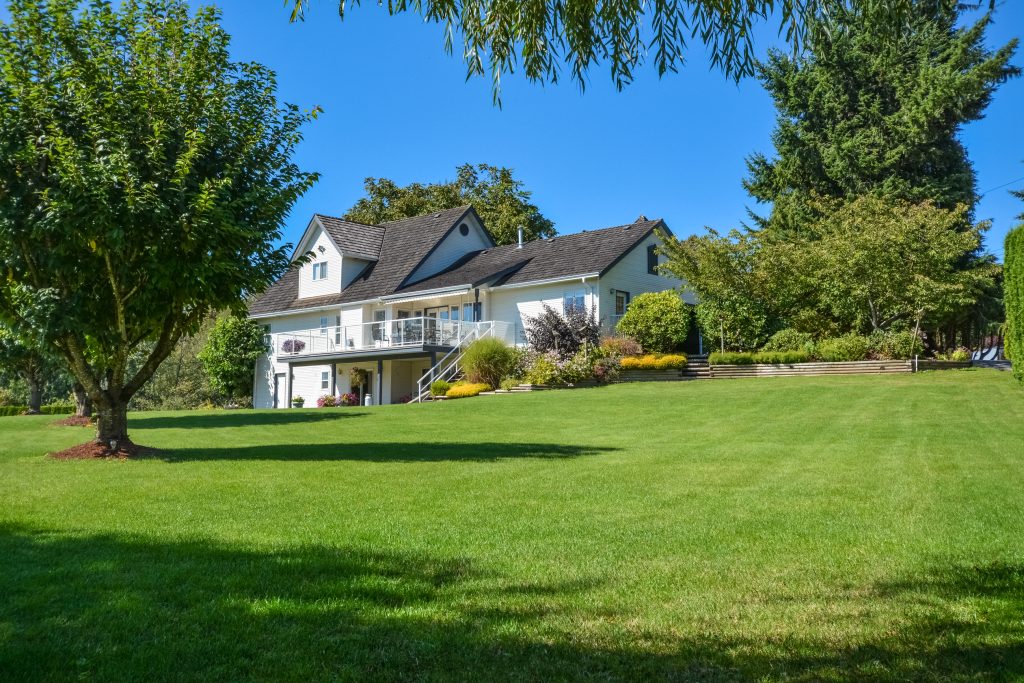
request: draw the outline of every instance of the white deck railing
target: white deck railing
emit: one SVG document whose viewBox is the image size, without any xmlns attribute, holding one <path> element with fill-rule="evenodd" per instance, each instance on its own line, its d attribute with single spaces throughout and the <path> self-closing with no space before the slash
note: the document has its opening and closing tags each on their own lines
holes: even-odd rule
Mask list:
<svg viewBox="0 0 1024 683">
<path fill-rule="evenodd" d="M 289 358 L 351 352 L 364 352 L 368 350 L 428 346 L 455 347 L 468 334 L 489 323 L 446 320 L 428 317 L 416 317 L 343 326 L 329 326 L 297 331 L 272 334 L 274 354 L 280 358 Z"/>
</svg>

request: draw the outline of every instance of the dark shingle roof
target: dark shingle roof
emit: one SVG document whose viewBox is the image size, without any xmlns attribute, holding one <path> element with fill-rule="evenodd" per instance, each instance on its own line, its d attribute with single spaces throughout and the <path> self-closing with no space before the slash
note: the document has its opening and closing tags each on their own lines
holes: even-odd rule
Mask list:
<svg viewBox="0 0 1024 683">
<path fill-rule="evenodd" d="M 474 286 L 486 282 L 494 284 L 518 284 L 592 273 L 603 274 L 659 225 L 666 228 L 661 220 L 644 220 L 636 223 L 528 242 L 520 249 L 515 245 L 506 245 L 472 253 L 438 275 L 402 288 L 402 293 L 466 284 Z"/>
<path fill-rule="evenodd" d="M 521 249 L 512 244 L 469 253 L 445 270 L 426 279 L 406 284 L 407 279 L 471 207 L 459 208 L 370 227 L 383 231 L 377 259 L 341 293 L 298 300 L 298 269 L 290 270 L 250 306 L 250 314 L 255 315 L 305 309 L 462 285 L 475 286 L 482 284 L 518 284 L 593 273 L 604 274 L 657 227 L 668 230 L 661 220 L 647 220 L 643 217 L 633 224 L 577 233 L 525 243 Z M 344 225 L 347 232 L 360 225 L 333 218 Z M 327 223 L 320 217 L 327 230 Z"/>
<path fill-rule="evenodd" d="M 378 260 L 385 231 L 384 227 L 353 222 L 316 213 L 315 217 L 328 233 L 335 243 L 345 255 L 370 260 Z"/>
<path fill-rule="evenodd" d="M 421 216 L 384 223 L 380 226 L 365 226 L 376 234 L 380 234 L 380 247 L 374 261 L 340 293 L 298 300 L 298 269 L 294 267 L 249 306 L 251 316 L 339 304 L 376 298 L 393 293 L 429 254 L 441 240 L 472 207 L 468 205 Z M 344 224 L 344 233 L 348 234 L 361 224 L 335 219 L 335 227 Z M 321 216 L 317 216 L 326 229 L 331 230 Z M 345 251 L 344 243 L 338 245 Z"/>
</svg>

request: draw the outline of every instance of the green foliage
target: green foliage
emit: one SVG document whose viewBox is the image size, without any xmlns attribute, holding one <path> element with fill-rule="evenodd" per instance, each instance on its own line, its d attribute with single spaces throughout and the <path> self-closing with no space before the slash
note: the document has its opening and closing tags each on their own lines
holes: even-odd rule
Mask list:
<svg viewBox="0 0 1024 683">
<path fill-rule="evenodd" d="M 690 321 L 690 312 L 677 291 L 669 290 L 661 292 L 643 293 L 633 298 L 625 314 L 616 326 L 616 331 L 637 340 L 646 352 L 667 353 L 677 350 L 683 346 L 689 333 Z"/>
<path fill-rule="evenodd" d="M 529 362 L 525 376 L 526 383 L 537 385 L 548 385 L 554 383 L 558 372 L 557 357 L 552 354 L 538 354 Z"/>
<path fill-rule="evenodd" d="M 775 159 L 757 153 L 748 159 L 749 176 L 744 185 L 758 201 L 772 204 L 772 215 L 766 223 L 776 230 L 800 233 L 821 214 L 815 196 L 848 201 L 870 194 L 917 203 L 930 200 L 943 209 L 975 205 L 974 172 L 958 133 L 964 124 L 981 118 L 997 87 L 1020 70 L 1009 64 L 1018 44 L 1016 38 L 993 52 L 986 47 L 986 32 L 994 20 L 988 12 L 972 25 L 961 16 L 962 8 L 953 2 L 915 2 L 906 20 L 895 24 L 876 12 L 877 2 L 837 3 L 810 23 L 807 50 L 798 54 L 772 50 L 767 61 L 759 65 L 758 76 L 774 100 L 779 116 L 773 137 Z"/>
<path fill-rule="evenodd" d="M 39 414 L 46 415 L 60 415 L 71 414 L 75 412 L 75 406 L 66 402 L 61 403 L 40 405 Z M 0 416 L 10 416 L 21 415 L 25 413 L 29 410 L 28 406 L 22 405 L 0 405 Z"/>
<path fill-rule="evenodd" d="M 499 386 L 502 390 L 506 391 L 510 391 L 515 388 L 520 384 L 520 380 L 514 377 L 505 377 L 501 382 Z"/>
<path fill-rule="evenodd" d="M 501 380 L 514 372 L 517 365 L 518 357 L 515 351 L 501 340 L 493 337 L 485 337 L 472 342 L 465 350 L 462 355 L 461 364 L 467 378 L 471 383 L 480 383 L 495 387 L 500 385 Z"/>
<path fill-rule="evenodd" d="M 132 411 L 155 410 L 185 410 L 196 409 L 206 405 L 214 406 L 223 404 L 226 397 L 212 387 L 199 356 L 217 319 L 209 316 L 194 335 L 186 335 L 179 339 L 165 361 L 156 369 L 153 375 L 130 400 L 129 407 Z M 142 345 L 129 359 L 129 373 L 145 362 L 151 351 L 152 343 Z"/>
<path fill-rule="evenodd" d="M 436 380 L 430 384 L 430 392 L 432 396 L 445 396 L 452 385 L 448 382 L 444 380 Z"/>
<path fill-rule="evenodd" d="M 213 327 L 206 342 L 198 356 L 211 383 L 215 390 L 231 398 L 247 397 L 252 395 L 255 365 L 259 358 L 266 354 L 268 348 L 263 327 L 251 319 L 235 316 L 226 316 L 219 319 Z"/>
<path fill-rule="evenodd" d="M 462 35 L 463 44 L 460 50 L 467 68 L 467 77 L 490 76 L 494 101 L 500 104 L 501 77 L 520 68 L 530 82 L 557 82 L 567 65 L 572 79 L 584 88 L 591 67 L 607 65 L 618 90 L 633 81 L 634 70 L 651 56 L 659 76 L 675 71 L 689 58 L 690 40 L 698 40 L 713 65 L 735 80 L 755 73 L 756 55 L 753 39 L 759 22 L 766 21 L 777 26 L 777 31 L 797 52 L 808 37 L 808 23 L 815 13 L 832 9 L 833 2 L 806 2 L 802 0 L 747 0 L 741 3 L 704 0 L 644 3 L 631 0 L 604 0 L 600 2 L 566 2 L 559 0 L 508 3 L 501 0 L 424 0 L 386 3 L 389 15 L 416 12 L 426 21 L 444 25 L 444 50 L 451 54 L 454 48 L 453 36 Z M 879 24 L 900 25 L 906 21 L 911 0 L 891 0 L 869 4 Z M 312 0 L 285 0 L 292 8 L 292 21 L 305 17 Z M 355 3 L 339 0 L 338 15 L 344 18 Z"/>
<path fill-rule="evenodd" d="M 1019 381 L 1024 382 L 1024 225 L 1015 228 L 1007 235 L 1005 243 L 1004 282 L 1004 297 L 1006 317 L 1005 347 L 1007 356 L 1012 362 L 1013 374 Z"/>
<path fill-rule="evenodd" d="M 705 236 L 692 236 L 683 241 L 666 234 L 662 249 L 669 258 L 664 268 L 687 283 L 686 287 L 697 295 L 696 318 L 708 345 L 723 345 L 730 349 L 750 349 L 759 347 L 765 340 L 770 322 L 775 316 L 771 307 L 782 297 L 779 288 L 786 283 L 785 279 L 775 275 L 772 262 L 768 259 L 756 236 L 749 233 L 733 231 L 724 237 L 710 228 Z"/>
<path fill-rule="evenodd" d="M 762 351 L 768 352 L 779 351 L 806 351 L 812 348 L 814 344 L 812 335 L 808 333 L 799 331 L 791 328 L 787 328 L 777 332 L 771 336 L 762 348 Z"/>
<path fill-rule="evenodd" d="M 297 396 L 292 399 L 292 403 L 293 407 L 300 408 L 304 406 L 305 400 L 303 396 Z"/>
<path fill-rule="evenodd" d="M 481 217 L 486 227 L 499 245 L 515 243 L 518 239 L 518 228 L 523 227 L 525 241 L 555 236 L 554 223 L 542 215 L 538 207 L 530 201 L 532 193 L 524 189 L 522 181 L 515 179 L 512 169 L 484 164 L 477 165 L 463 164 L 457 168 L 457 178 L 453 181 L 428 184 L 414 183 L 401 187 L 388 178 L 365 178 L 364 185 L 366 196 L 358 200 L 345 215 L 345 219 L 373 225 L 471 204 Z"/>
<path fill-rule="evenodd" d="M 631 337 L 620 335 L 604 337 L 600 340 L 599 347 L 602 353 L 608 356 L 617 356 L 621 357 L 639 355 L 643 353 L 643 348 L 639 342 Z"/>
<path fill-rule="evenodd" d="M 152 375 L 181 337 L 193 333 L 212 310 L 244 311 L 246 299 L 273 283 L 289 266 L 289 245 L 278 245 L 288 210 L 317 177 L 299 170 L 291 160 L 303 124 L 314 115 L 277 102 L 274 74 L 258 64 L 230 62 L 228 36 L 220 26 L 218 10 L 208 7 L 191 14 L 186 0 L 143 0 L 121 3 L 14 0 L 0 36 L 0 231 L 0 257 L 6 273 L 0 289 L 0 313 L 23 333 L 58 349 L 97 406 L 101 440 L 126 438 L 126 404 Z M 149 353 L 133 372 L 128 372 L 129 357 L 144 347 Z"/>
<path fill-rule="evenodd" d="M 472 397 L 476 396 L 483 392 L 491 390 L 491 386 L 485 383 L 462 383 L 460 382 L 452 386 L 446 394 L 447 398 L 454 399 Z"/>
<path fill-rule="evenodd" d="M 870 336 L 871 350 L 873 356 L 884 360 L 906 360 L 922 354 L 924 349 L 921 339 L 910 330 L 886 331 L 875 331 Z"/>
<path fill-rule="evenodd" d="M 816 355 L 821 361 L 832 362 L 861 361 L 868 358 L 871 348 L 871 340 L 867 337 L 851 333 L 839 337 L 823 339 L 817 345 Z"/>
<path fill-rule="evenodd" d="M 717 351 L 709 354 L 708 361 L 710 365 L 751 365 L 755 363 L 754 354 L 750 352 L 725 352 Z"/>
<path fill-rule="evenodd" d="M 754 362 L 760 364 L 791 364 L 808 362 L 812 360 L 811 354 L 806 350 L 790 350 L 786 351 L 762 351 L 754 354 Z"/>
<path fill-rule="evenodd" d="M 940 353 L 936 354 L 936 359 L 938 360 L 962 363 L 969 361 L 971 357 L 970 351 L 966 348 L 960 347 L 944 353 Z"/>
<path fill-rule="evenodd" d="M 593 378 L 593 367 L 596 357 L 593 350 L 584 347 L 580 349 L 571 357 L 560 362 L 556 373 L 553 379 L 554 384 L 575 385 Z"/>
</svg>

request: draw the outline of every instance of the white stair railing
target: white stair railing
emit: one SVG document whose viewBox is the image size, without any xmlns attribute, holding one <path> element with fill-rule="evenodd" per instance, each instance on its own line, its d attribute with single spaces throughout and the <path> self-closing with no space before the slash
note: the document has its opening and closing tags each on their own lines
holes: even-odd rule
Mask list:
<svg viewBox="0 0 1024 683">
<path fill-rule="evenodd" d="M 413 402 L 421 402 L 430 396 L 431 386 L 434 382 L 441 380 L 450 381 L 457 378 L 462 371 L 461 360 L 466 347 L 474 341 L 494 334 L 495 327 L 493 322 L 479 322 L 460 338 L 457 344 L 440 360 L 418 380 L 416 395 Z"/>
</svg>

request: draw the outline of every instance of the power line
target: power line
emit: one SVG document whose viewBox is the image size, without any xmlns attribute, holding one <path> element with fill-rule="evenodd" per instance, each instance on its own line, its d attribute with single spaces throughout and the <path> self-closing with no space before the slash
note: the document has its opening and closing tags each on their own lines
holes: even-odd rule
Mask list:
<svg viewBox="0 0 1024 683">
<path fill-rule="evenodd" d="M 979 198 L 984 196 L 991 192 L 1016 183 L 1024 180 L 1024 176 L 1014 179 L 1002 184 L 988 189 L 981 193 L 980 192 Z"/>
</svg>

